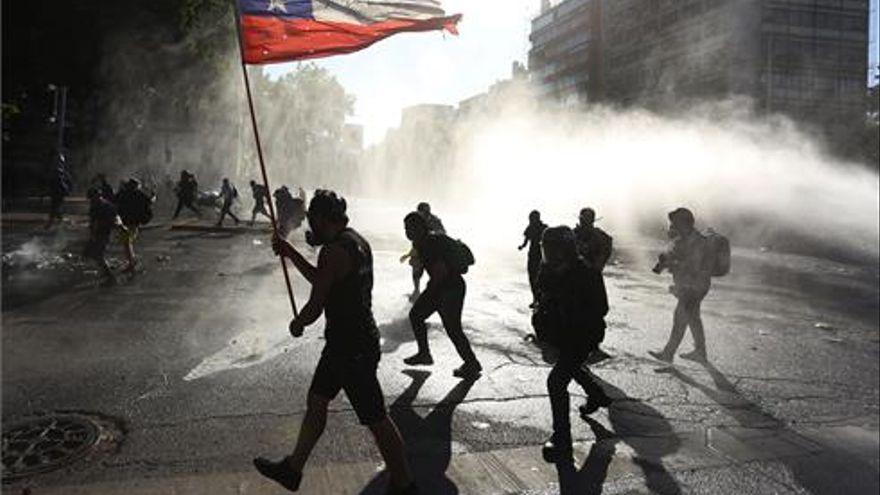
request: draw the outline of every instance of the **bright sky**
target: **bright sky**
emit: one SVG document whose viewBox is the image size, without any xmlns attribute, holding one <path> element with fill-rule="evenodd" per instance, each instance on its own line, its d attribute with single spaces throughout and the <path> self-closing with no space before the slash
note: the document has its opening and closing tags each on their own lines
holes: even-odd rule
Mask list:
<svg viewBox="0 0 880 495">
<path fill-rule="evenodd" d="M 459 25 L 459 36 L 436 32 L 398 34 L 354 54 L 315 60 L 317 64 L 331 70 L 345 88 L 356 97 L 355 115 L 351 121 L 365 126 L 365 144 L 371 144 L 381 140 L 387 129 L 398 126 L 401 108 L 420 103 L 440 103 L 455 104 L 464 99 L 484 91 L 494 82 L 509 77 L 513 60 L 525 61 L 529 45 L 528 38 L 530 20 L 539 10 L 539 0 L 444 0 L 447 13 L 463 13 L 463 18 Z M 276 64 L 268 67 L 270 75 L 290 71 L 294 64 Z"/>
<path fill-rule="evenodd" d="M 463 13 L 463 19 L 459 26 L 460 33 L 458 37 L 439 32 L 406 33 L 393 36 L 359 52 L 347 55 L 316 60 L 317 64 L 330 70 L 347 90 L 356 96 L 355 114 L 351 121 L 365 126 L 365 144 L 380 142 L 388 128 L 398 126 L 401 108 L 420 103 L 440 103 L 453 104 L 486 90 L 494 82 L 509 77 L 513 60 L 526 62 L 530 20 L 539 11 L 540 0 L 444 0 L 447 13 Z M 871 0 L 869 60 L 875 74 L 878 63 L 878 0 Z M 279 74 L 291 70 L 294 64 L 268 65 L 269 74 Z"/>
</svg>

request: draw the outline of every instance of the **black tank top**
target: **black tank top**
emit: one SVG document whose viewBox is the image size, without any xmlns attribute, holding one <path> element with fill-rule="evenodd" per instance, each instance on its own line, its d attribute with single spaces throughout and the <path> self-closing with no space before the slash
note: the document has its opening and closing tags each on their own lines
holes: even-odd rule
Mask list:
<svg viewBox="0 0 880 495">
<path fill-rule="evenodd" d="M 352 269 L 343 279 L 335 282 L 330 290 L 325 306 L 325 336 L 328 351 L 336 353 L 350 355 L 379 352 L 379 335 L 372 311 L 373 263 L 371 249 L 367 241 L 351 228 L 346 228 L 329 244 L 342 247 L 352 260 Z"/>
</svg>

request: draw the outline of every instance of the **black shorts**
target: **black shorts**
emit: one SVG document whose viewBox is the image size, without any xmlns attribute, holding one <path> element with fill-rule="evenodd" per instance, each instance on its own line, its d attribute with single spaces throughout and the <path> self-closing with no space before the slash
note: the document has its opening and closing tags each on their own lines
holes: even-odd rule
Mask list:
<svg viewBox="0 0 880 495">
<path fill-rule="evenodd" d="M 353 356 L 348 356 L 332 353 L 325 350 L 322 354 L 314 374 L 309 393 L 319 396 L 328 400 L 334 399 L 340 390 L 344 390 L 361 424 L 366 425 L 373 425 L 384 419 L 387 414 L 382 391 L 377 378 L 377 368 L 379 360 L 379 353 L 370 353 Z"/>
</svg>

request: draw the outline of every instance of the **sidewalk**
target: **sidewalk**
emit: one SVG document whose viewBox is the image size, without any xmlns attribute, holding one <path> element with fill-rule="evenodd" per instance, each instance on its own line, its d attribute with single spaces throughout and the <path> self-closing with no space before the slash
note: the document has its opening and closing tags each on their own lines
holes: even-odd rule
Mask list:
<svg viewBox="0 0 880 495">
<path fill-rule="evenodd" d="M 566 485 L 565 493 L 612 493 L 641 494 L 653 493 L 797 494 L 805 487 L 812 495 L 877 493 L 878 433 L 861 427 L 844 425 L 797 430 L 730 427 L 700 429 L 671 436 L 617 437 L 612 434 L 597 441 L 576 444 L 574 471 L 561 476 L 556 466 L 543 462 L 539 446 L 470 453 L 453 454 L 445 473 L 461 494 L 551 494 L 560 492 L 560 480 Z M 98 483 L 87 485 L 40 487 L 37 480 L 9 485 L 9 493 L 19 494 L 27 486 L 33 495 L 277 494 L 286 492 L 277 485 L 261 477 L 252 468 L 241 471 Z M 329 464 L 307 468 L 299 494 L 384 493 L 385 481 L 376 479 L 382 467 L 372 462 L 351 464 Z M 438 493 L 438 487 L 424 481 L 435 481 L 438 473 L 431 473 L 431 459 L 412 456 L 417 479 L 422 480 L 422 494 Z M 668 454 L 670 445 L 678 445 L 674 452 Z M 869 463 L 874 469 L 864 469 Z"/>
</svg>

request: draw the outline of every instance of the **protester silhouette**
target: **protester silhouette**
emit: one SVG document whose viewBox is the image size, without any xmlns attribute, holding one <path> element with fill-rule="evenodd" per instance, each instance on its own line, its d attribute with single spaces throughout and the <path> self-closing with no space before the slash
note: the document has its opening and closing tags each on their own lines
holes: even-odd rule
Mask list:
<svg viewBox="0 0 880 495">
<path fill-rule="evenodd" d="M 567 388 L 572 380 L 579 384 L 588 396 L 587 403 L 580 408 L 582 414 L 588 415 L 611 404 L 611 400 L 585 367 L 586 357 L 593 351 L 604 336 L 605 326 L 604 318 L 608 310 L 608 302 L 602 277 L 599 271 L 586 263 L 578 254 L 574 234 L 567 226 L 547 228 L 543 233 L 541 242 L 544 258 L 538 282 L 540 297 L 533 320 L 537 337 L 558 349 L 558 357 L 547 378 L 547 385 L 553 422 L 553 434 L 545 444 L 542 453 L 545 459 L 550 462 L 572 457 L 572 442 L 570 422 L 570 398 Z"/>
<path fill-rule="evenodd" d="M 425 268 L 424 262 L 420 257 L 417 249 L 414 242 L 409 252 L 400 257 L 400 263 L 408 261 L 411 267 L 412 271 L 413 291 L 410 296 L 410 300 L 414 302 L 419 296 L 421 292 L 420 281 L 424 274 Z M 417 205 L 416 213 L 424 219 L 429 231 L 438 234 L 447 234 L 441 219 L 432 213 L 429 203 L 422 202 Z"/>
<path fill-rule="evenodd" d="M 175 191 L 178 201 L 175 211 L 172 218 L 176 219 L 179 215 L 183 207 L 190 209 L 200 218 L 201 212 L 195 205 L 198 193 L 198 184 L 195 175 L 186 170 L 182 170 L 178 181 L 175 187 Z"/>
<path fill-rule="evenodd" d="M 134 178 L 129 178 L 120 188 L 115 197 L 115 201 L 121 221 L 126 228 L 120 231 L 119 238 L 126 254 L 127 264 L 122 272 L 135 273 L 137 266 L 137 261 L 134 248 L 134 244 L 138 237 L 141 228 L 152 220 L 152 205 L 155 198 L 143 190 L 140 181 Z"/>
<path fill-rule="evenodd" d="M 257 214 L 261 214 L 271 220 L 271 217 L 266 209 L 265 202 L 270 200 L 268 190 L 264 185 L 260 184 L 253 180 L 250 180 L 250 185 L 254 202 L 254 206 L 252 210 L 252 217 L 250 223 L 253 226 L 255 222 Z"/>
<path fill-rule="evenodd" d="M 473 351 L 462 327 L 462 313 L 466 291 L 466 285 L 463 275 L 468 265 L 473 263 L 472 253 L 460 241 L 454 240 L 443 234 L 431 231 L 427 222 L 421 214 L 414 212 L 405 217 L 404 225 L 407 238 L 412 241 L 429 275 L 429 280 L 425 290 L 414 303 L 410 313 L 410 319 L 418 350 L 416 354 L 403 360 L 406 365 L 432 365 L 433 361 L 428 342 L 426 319 L 435 312 L 439 313 L 444 327 L 457 352 L 464 363 L 453 371 L 454 376 L 467 379 L 475 378 L 481 374 L 482 366 Z"/>
<path fill-rule="evenodd" d="M 260 473 L 294 492 L 299 488 L 304 466 L 325 429 L 329 404 L 343 389 L 361 424 L 369 427 L 390 474 L 395 494 L 406 495 L 417 493 L 407 462 L 402 437 L 385 407 L 383 393 L 377 377 L 377 369 L 380 358 L 379 335 L 372 311 L 373 259 L 369 243 L 348 225 L 347 206 L 345 200 L 332 191 L 317 191 L 311 201 L 307 214 L 313 245 L 321 246 L 317 266 L 312 265 L 293 245 L 277 235 L 273 238 L 273 250 L 279 255 L 290 259 L 298 270 L 313 287 L 309 300 L 289 326 L 293 338 L 301 337 L 305 328 L 324 314 L 326 343 L 309 388 L 307 407 L 293 453 L 276 462 L 261 458 L 254 459 L 254 465 Z"/>
<path fill-rule="evenodd" d="M 523 243 L 517 248 L 521 250 L 528 246 L 527 270 L 533 298 L 530 307 L 536 306 L 539 299 L 537 283 L 542 258 L 541 247 L 541 236 L 548 226 L 541 221 L 540 211 L 534 210 L 529 215 L 529 223 L 523 234 L 524 238 Z"/>
<path fill-rule="evenodd" d="M 234 202 L 238 197 L 238 191 L 230 182 L 228 178 L 223 178 L 220 192 L 220 196 L 222 200 L 222 205 L 218 221 L 217 220 L 216 226 L 221 226 L 224 219 L 227 214 L 233 219 L 237 226 L 241 220 L 232 212 L 232 206 Z"/>
<path fill-rule="evenodd" d="M 613 238 L 600 228 L 595 226 L 596 214 L 592 208 L 584 208 L 580 211 L 578 225 L 573 229 L 577 242 L 579 254 L 592 267 L 602 272 L 611 257 Z"/>
<path fill-rule="evenodd" d="M 658 274 L 667 269 L 673 274 L 673 284 L 669 290 L 678 299 L 673 318 L 673 326 L 667 343 L 661 351 L 649 351 L 650 355 L 659 360 L 671 363 L 687 329 L 690 328 L 694 343 L 694 350 L 680 356 L 686 359 L 705 361 L 707 357 L 704 329 L 701 314 L 701 304 L 708 292 L 711 284 L 711 265 L 704 259 L 708 256 L 706 239 L 695 227 L 695 218 L 692 212 L 685 208 L 679 208 L 667 214 L 670 224 L 670 237 L 673 241 L 671 249 L 661 255 L 653 271 Z"/>
</svg>

